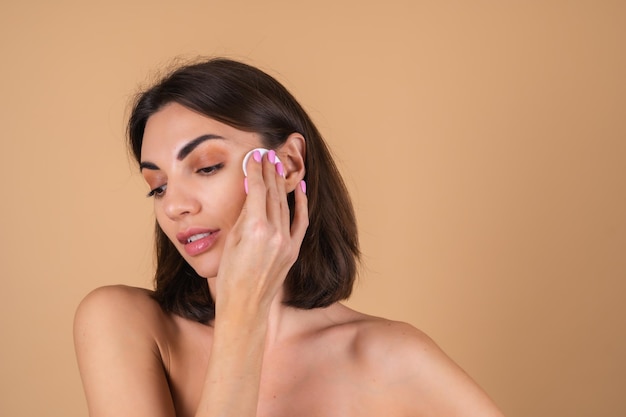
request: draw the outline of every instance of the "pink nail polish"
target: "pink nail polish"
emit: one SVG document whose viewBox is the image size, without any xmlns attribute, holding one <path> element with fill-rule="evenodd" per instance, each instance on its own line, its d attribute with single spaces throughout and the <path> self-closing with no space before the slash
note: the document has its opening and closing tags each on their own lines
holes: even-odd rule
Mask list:
<svg viewBox="0 0 626 417">
<path fill-rule="evenodd" d="M 268 160 L 273 164 L 277 163 L 276 162 L 276 154 L 274 150 L 269 150 L 268 155 Z"/>
<path fill-rule="evenodd" d="M 256 162 L 261 162 L 262 158 L 262 157 L 261 153 L 258 150 L 253 153 L 253 157 Z"/>
<path fill-rule="evenodd" d="M 302 192 L 306 194 L 306 183 L 303 179 L 300 183 L 300 185 Z"/>
<path fill-rule="evenodd" d="M 246 176 L 244 179 L 244 189 L 246 194 L 248 194 L 248 181 Z"/>
<path fill-rule="evenodd" d="M 284 177 L 284 168 L 281 162 L 277 162 L 276 165 L 276 170 L 278 174 L 279 175 L 283 177 Z"/>
</svg>

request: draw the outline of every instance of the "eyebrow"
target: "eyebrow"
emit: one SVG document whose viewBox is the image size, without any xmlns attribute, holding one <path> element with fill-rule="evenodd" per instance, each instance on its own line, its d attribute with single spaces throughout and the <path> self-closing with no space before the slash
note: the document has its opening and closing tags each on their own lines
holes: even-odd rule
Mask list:
<svg viewBox="0 0 626 417">
<path fill-rule="evenodd" d="M 207 134 L 197 137 L 199 138 L 194 139 L 181 148 L 177 156 L 177 160 L 181 161 L 193 151 L 196 147 L 202 143 L 207 140 L 216 139 L 225 139 L 219 135 L 211 134 Z"/>
<path fill-rule="evenodd" d="M 202 143 L 208 140 L 217 139 L 224 139 L 223 137 L 218 135 L 212 134 L 205 134 L 194 139 L 189 142 L 183 146 L 180 150 L 177 155 L 177 160 L 181 161 L 185 158 L 198 146 Z M 151 162 L 145 161 L 140 163 L 140 171 L 144 169 L 159 170 L 158 166 Z"/>
</svg>

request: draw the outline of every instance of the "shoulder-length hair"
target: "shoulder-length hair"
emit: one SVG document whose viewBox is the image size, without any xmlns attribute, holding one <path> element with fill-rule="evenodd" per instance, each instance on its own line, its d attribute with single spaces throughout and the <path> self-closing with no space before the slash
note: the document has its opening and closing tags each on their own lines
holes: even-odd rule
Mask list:
<svg viewBox="0 0 626 417">
<path fill-rule="evenodd" d="M 241 130 L 259 133 L 264 147 L 272 149 L 280 147 L 292 133 L 299 133 L 306 139 L 305 174 L 309 211 L 309 225 L 297 260 L 288 273 L 285 282 L 285 304 L 304 309 L 324 307 L 349 297 L 356 276 L 359 251 L 356 222 L 352 205 L 345 185 L 320 133 L 302 107 L 283 85 L 261 70 L 243 63 L 223 58 L 217 58 L 182 66 L 136 96 L 127 127 L 128 145 L 136 161 L 140 162 L 143 136 L 147 120 L 167 104 L 175 102 L 208 117 Z M 165 311 L 206 324 L 214 318 L 214 304 L 205 279 L 199 276 L 183 258 L 161 229 L 157 222 L 155 230 L 156 264 L 154 297 Z M 293 214 L 294 197 L 292 192 L 288 197 L 290 210 Z"/>
</svg>

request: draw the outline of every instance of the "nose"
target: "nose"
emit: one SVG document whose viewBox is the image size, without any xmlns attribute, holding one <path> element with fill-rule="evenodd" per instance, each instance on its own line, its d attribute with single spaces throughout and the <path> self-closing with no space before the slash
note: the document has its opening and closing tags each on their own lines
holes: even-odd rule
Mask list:
<svg viewBox="0 0 626 417">
<path fill-rule="evenodd" d="M 190 190 L 186 189 L 181 185 L 176 186 L 170 182 L 163 197 L 165 201 L 163 206 L 165 214 L 172 220 L 178 220 L 186 216 L 197 213 L 200 209 L 201 205 L 200 201 L 196 198 L 195 193 Z"/>
</svg>

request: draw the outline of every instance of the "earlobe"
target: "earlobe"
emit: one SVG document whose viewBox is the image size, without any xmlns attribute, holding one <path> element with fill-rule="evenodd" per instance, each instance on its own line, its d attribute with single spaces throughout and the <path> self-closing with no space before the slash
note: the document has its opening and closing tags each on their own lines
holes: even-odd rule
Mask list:
<svg viewBox="0 0 626 417">
<path fill-rule="evenodd" d="M 286 186 L 288 191 L 291 192 L 295 190 L 295 188 L 304 178 L 306 171 L 305 163 L 306 159 L 306 140 L 300 133 L 292 133 L 281 147 L 277 151 L 285 169 Z"/>
</svg>

